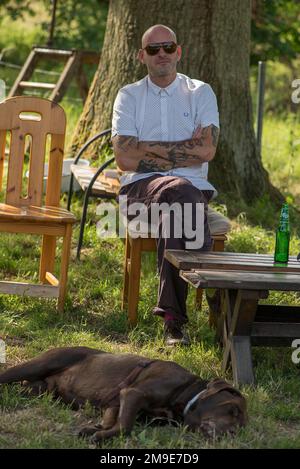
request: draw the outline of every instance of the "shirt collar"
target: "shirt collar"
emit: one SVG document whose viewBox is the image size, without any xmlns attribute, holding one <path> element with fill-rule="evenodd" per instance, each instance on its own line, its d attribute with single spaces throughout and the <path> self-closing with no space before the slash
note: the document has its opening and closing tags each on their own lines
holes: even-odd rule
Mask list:
<svg viewBox="0 0 300 469">
<path fill-rule="evenodd" d="M 171 96 L 177 87 L 179 82 L 178 73 L 174 81 L 169 85 L 165 88 L 162 88 L 158 86 L 152 82 L 149 76 L 147 76 L 147 81 L 149 89 L 156 95 L 159 95 L 161 91 L 162 90 L 163 90 L 170 96 Z"/>
</svg>

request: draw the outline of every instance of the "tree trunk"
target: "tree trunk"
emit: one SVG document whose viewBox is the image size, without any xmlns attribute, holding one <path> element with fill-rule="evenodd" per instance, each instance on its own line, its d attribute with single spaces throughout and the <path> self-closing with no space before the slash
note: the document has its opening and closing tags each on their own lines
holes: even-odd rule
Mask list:
<svg viewBox="0 0 300 469">
<path fill-rule="evenodd" d="M 151 0 L 111 0 L 110 5 L 101 59 L 74 137 L 71 151 L 73 152 L 95 133 L 111 126 L 112 105 L 119 88 L 128 83 L 132 83 L 146 75 L 148 71 L 137 61 L 137 52 L 140 46 L 142 34 L 151 25 L 160 23 L 171 27 L 177 34 L 178 43 L 182 45 L 183 56 L 177 71 L 209 83 L 217 95 L 220 117 L 221 130 L 218 148 L 215 158 L 210 164 L 209 179 L 216 187 L 220 194 L 224 193 L 232 197 L 244 200 L 248 203 L 268 192 L 273 199 L 281 200 L 279 192 L 270 185 L 267 173 L 262 167 L 261 159 L 256 147 L 249 82 L 250 33 L 251 15 L 251 0 Z"/>
</svg>

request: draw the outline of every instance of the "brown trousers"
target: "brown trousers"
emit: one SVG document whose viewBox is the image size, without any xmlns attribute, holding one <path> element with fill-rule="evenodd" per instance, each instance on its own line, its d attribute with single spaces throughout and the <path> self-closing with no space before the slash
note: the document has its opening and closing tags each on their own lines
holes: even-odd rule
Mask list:
<svg viewBox="0 0 300 469">
<path fill-rule="evenodd" d="M 213 191 L 201 191 L 194 186 L 186 179 L 179 177 L 155 175 L 129 184 L 122 187 L 119 195 L 127 195 L 127 207 L 134 203 L 142 203 L 148 208 L 148 218 L 150 214 L 151 203 L 164 203 L 172 204 L 176 202 L 182 206 L 186 203 L 191 203 L 192 211 L 191 221 L 193 230 L 195 230 L 196 224 L 196 203 L 204 203 L 204 245 L 196 251 L 206 251 L 211 249 L 212 242 L 207 219 L 207 205 L 212 196 Z M 174 237 L 174 218 L 171 211 L 170 216 L 170 237 L 165 237 L 162 231 L 162 220 L 160 215 L 159 220 L 159 231 L 156 239 L 157 247 L 157 253 L 158 269 L 160 277 L 157 306 L 154 308 L 153 313 L 169 319 L 173 318 L 181 323 L 187 323 L 186 304 L 188 289 L 187 283 L 179 277 L 179 271 L 168 262 L 164 257 L 165 249 L 186 249 L 186 241 L 192 241 L 184 237 L 184 232 L 181 238 Z"/>
</svg>

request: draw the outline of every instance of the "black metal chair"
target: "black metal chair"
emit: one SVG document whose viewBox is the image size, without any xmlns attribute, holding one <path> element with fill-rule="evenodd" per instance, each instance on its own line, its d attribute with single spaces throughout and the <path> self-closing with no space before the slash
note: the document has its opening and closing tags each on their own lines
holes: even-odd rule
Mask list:
<svg viewBox="0 0 300 469">
<path fill-rule="evenodd" d="M 106 161 L 96 170 L 96 172 L 94 168 L 85 168 L 85 173 L 89 173 L 88 180 L 88 184 L 80 184 L 81 181 L 75 177 L 77 173 L 71 170 L 71 175 L 68 196 L 67 206 L 68 210 L 70 209 L 73 193 L 74 177 L 77 179 L 82 189 L 85 193 L 82 214 L 80 224 L 80 230 L 76 257 L 80 260 L 80 253 L 83 241 L 84 230 L 86 221 L 87 210 L 90 197 L 94 197 L 106 199 L 112 199 L 116 197 L 116 194 L 101 192 L 94 190 L 93 189 L 94 184 L 101 173 L 111 164 L 116 160 L 112 157 Z M 73 165 L 77 165 L 80 159 L 80 158 L 90 145 L 98 139 L 107 136 L 111 133 L 111 129 L 107 129 L 97 134 L 87 141 L 84 146 L 80 149 L 75 158 Z"/>
</svg>

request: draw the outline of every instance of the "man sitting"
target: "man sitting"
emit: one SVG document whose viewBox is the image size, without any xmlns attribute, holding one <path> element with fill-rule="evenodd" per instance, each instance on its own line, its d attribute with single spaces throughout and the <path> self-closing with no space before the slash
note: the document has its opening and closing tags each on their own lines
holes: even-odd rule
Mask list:
<svg viewBox="0 0 300 469">
<path fill-rule="evenodd" d="M 216 191 L 212 185 L 207 181 L 208 163 L 215 155 L 219 132 L 219 119 L 216 98 L 214 93 L 208 84 L 177 73 L 177 65 L 182 53 L 174 32 L 168 27 L 156 24 L 146 31 L 142 38 L 142 47 L 138 53 L 139 61 L 147 66 L 148 75 L 138 82 L 125 86 L 119 91 L 114 104 L 112 128 L 112 138 L 115 156 L 119 168 L 127 173 L 121 178 L 120 195 L 127 196 L 128 206 L 141 201 L 150 212 L 152 205 L 165 203 L 191 207 L 188 223 L 197 240 L 197 234 L 200 230 L 204 231 L 204 238 L 200 244 L 195 243 L 194 250 L 211 250 L 211 240 L 207 217 L 207 204 Z M 186 346 L 189 342 L 183 326 L 187 321 L 186 307 L 187 283 L 179 277 L 179 272 L 164 257 L 164 249 L 187 249 L 193 240 L 184 233 L 180 238 L 176 237 L 176 215 L 169 213 L 170 230 L 167 236 L 163 228 L 163 215 L 159 219 L 159 228 L 157 240 L 158 266 L 160 277 L 157 305 L 154 309 L 154 314 L 163 316 L 165 324 L 165 340 L 167 345 L 181 344 Z M 185 211 L 183 209 L 182 225 L 186 226 Z M 198 216 L 204 206 L 204 216 Z"/>
</svg>

